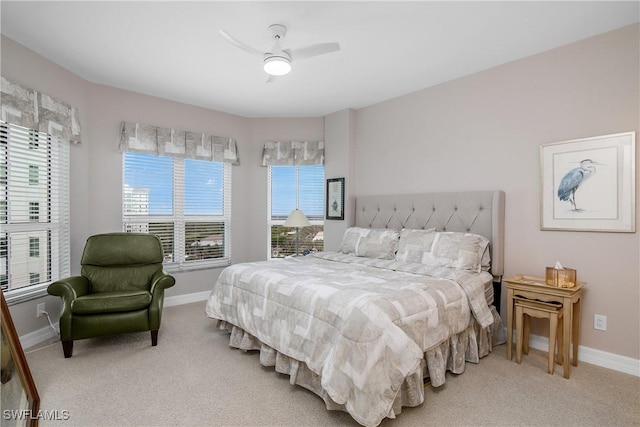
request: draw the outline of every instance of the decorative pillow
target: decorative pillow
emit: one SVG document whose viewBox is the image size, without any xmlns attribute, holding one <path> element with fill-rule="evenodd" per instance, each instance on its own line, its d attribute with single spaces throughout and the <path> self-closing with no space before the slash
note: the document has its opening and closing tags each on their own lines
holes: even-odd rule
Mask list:
<svg viewBox="0 0 640 427">
<path fill-rule="evenodd" d="M 487 245 L 487 246 L 483 253 L 481 263 L 481 270 L 487 272 L 491 270 L 491 257 L 489 245 Z"/>
<path fill-rule="evenodd" d="M 422 263 L 428 265 L 449 267 L 477 272 L 481 271 L 483 256 L 489 242 L 485 237 L 475 234 L 455 232 L 436 232 L 431 253 L 428 253 L 423 256 Z"/>
<path fill-rule="evenodd" d="M 398 246 L 398 250 L 396 254 L 396 260 L 401 261 L 417 263 L 421 263 L 422 259 L 425 254 L 431 252 L 434 239 L 436 235 L 435 228 L 429 229 L 405 229 L 401 230 Z"/>
<path fill-rule="evenodd" d="M 351 227 L 346 229 L 341 243 L 338 252 L 346 254 L 356 254 L 356 247 L 361 237 L 367 235 L 370 229 L 358 227 Z"/>
<path fill-rule="evenodd" d="M 370 229 L 368 233 L 360 238 L 356 246 L 355 255 L 363 257 L 381 259 L 394 259 L 398 248 L 399 232 L 393 229 Z"/>
</svg>

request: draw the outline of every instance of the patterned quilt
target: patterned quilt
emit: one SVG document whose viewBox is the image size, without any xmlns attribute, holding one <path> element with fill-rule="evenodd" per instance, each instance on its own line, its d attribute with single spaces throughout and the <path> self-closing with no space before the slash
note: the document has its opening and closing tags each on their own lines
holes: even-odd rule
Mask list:
<svg viewBox="0 0 640 427">
<path fill-rule="evenodd" d="M 304 363 L 321 378 L 323 388 L 335 402 L 343 404 L 355 420 L 364 425 L 377 425 L 386 417 L 404 379 L 418 368 L 425 352 L 469 327 L 473 316 L 482 327 L 490 325 L 494 320 L 484 298 L 483 283 L 487 281 L 487 273 L 469 273 L 446 268 L 425 269 L 424 265 L 388 260 L 376 260 L 337 253 L 328 252 L 282 260 L 236 264 L 223 270 L 213 288 L 205 310 L 207 316 L 227 322 L 243 329 L 279 352 Z"/>
</svg>

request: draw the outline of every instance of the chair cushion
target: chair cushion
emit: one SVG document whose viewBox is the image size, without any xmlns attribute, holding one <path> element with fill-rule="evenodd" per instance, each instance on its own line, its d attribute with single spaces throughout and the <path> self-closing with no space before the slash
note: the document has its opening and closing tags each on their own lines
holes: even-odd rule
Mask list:
<svg viewBox="0 0 640 427">
<path fill-rule="evenodd" d="M 84 250 L 81 262 L 82 266 L 81 272 L 91 283 L 90 293 L 129 291 L 149 291 L 151 284 L 151 279 L 155 273 L 163 269 L 163 248 L 160 240 L 156 235 L 140 233 L 124 233 L 120 232 L 95 235 L 88 237 Z"/>
<path fill-rule="evenodd" d="M 150 290 L 152 277 L 157 272 L 162 269 L 162 264 L 153 264 L 149 265 L 141 265 L 121 266 L 107 267 L 103 266 L 83 265 L 80 273 L 87 278 L 91 284 L 91 293 L 130 291 L 146 291 Z"/>
<path fill-rule="evenodd" d="M 132 311 L 147 308 L 151 302 L 152 298 L 151 292 L 143 291 L 119 291 L 117 292 L 104 292 L 95 294 L 91 294 L 79 297 L 71 303 L 71 311 L 75 314 L 89 314 Z"/>
<path fill-rule="evenodd" d="M 156 235 L 140 233 L 121 233 L 110 233 L 94 235 L 89 237 L 86 242 L 81 261 L 81 265 L 106 266 L 122 266 L 156 264 L 162 264 L 163 260 L 163 248 L 160 240 Z"/>
</svg>

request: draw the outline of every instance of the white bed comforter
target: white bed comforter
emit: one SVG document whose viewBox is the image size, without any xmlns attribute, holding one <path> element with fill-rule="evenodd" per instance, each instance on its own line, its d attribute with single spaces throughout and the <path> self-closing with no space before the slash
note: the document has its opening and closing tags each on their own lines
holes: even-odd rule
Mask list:
<svg viewBox="0 0 640 427">
<path fill-rule="evenodd" d="M 419 367 L 425 352 L 469 327 L 473 315 L 481 327 L 489 326 L 494 318 L 485 302 L 483 285 L 489 273 L 478 274 L 446 268 L 428 269 L 423 265 L 357 257 L 336 253 L 327 252 L 282 260 L 237 264 L 224 269 L 213 288 L 205 310 L 207 316 L 227 322 L 243 329 L 282 354 L 303 362 L 320 377 L 322 387 L 336 403 L 343 404 L 355 420 L 364 425 L 377 425 L 388 413 L 405 378 Z"/>
</svg>

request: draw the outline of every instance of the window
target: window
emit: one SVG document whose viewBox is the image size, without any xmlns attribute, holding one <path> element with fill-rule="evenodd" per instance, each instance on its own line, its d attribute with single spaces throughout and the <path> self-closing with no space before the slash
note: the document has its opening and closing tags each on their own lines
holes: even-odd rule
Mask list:
<svg viewBox="0 0 640 427">
<path fill-rule="evenodd" d="M 296 230 L 283 226 L 289 214 L 296 208 L 301 210 L 312 225 L 299 229 L 299 237 L 298 252 L 301 253 L 305 250 L 314 251 L 322 251 L 324 246 L 323 238 L 324 218 L 324 165 L 317 165 L 301 166 L 279 165 L 269 166 L 269 254 L 270 258 L 282 258 L 289 255 L 295 254 Z"/>
<path fill-rule="evenodd" d="M 40 238 L 36 237 L 30 237 L 29 240 L 29 252 L 30 250 L 29 256 L 32 257 L 39 257 L 40 255 Z"/>
<path fill-rule="evenodd" d="M 39 184 L 39 167 L 36 165 L 29 165 L 29 184 L 31 185 L 35 185 Z"/>
<path fill-rule="evenodd" d="M 30 283 L 31 285 L 38 284 L 40 281 L 40 273 L 29 273 L 30 277 Z"/>
<path fill-rule="evenodd" d="M 165 265 L 168 271 L 207 268 L 228 265 L 230 261 L 231 175 L 231 164 L 221 162 L 157 155 L 129 151 L 123 153 L 123 230 L 129 232 L 155 233 L 161 239 L 165 255 Z"/>
<path fill-rule="evenodd" d="M 40 203 L 38 202 L 29 202 L 29 220 L 33 222 L 35 222 L 39 221 L 40 215 L 40 206 L 39 208 Z"/>
<path fill-rule="evenodd" d="M 70 275 L 69 257 L 70 235 L 69 210 L 69 143 L 60 138 L 20 126 L 0 121 L 0 286 L 5 293 L 8 302 L 12 303 L 45 295 L 48 283 Z"/>
</svg>

